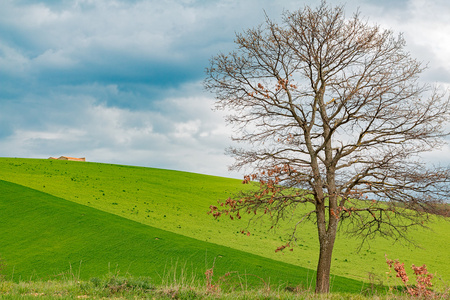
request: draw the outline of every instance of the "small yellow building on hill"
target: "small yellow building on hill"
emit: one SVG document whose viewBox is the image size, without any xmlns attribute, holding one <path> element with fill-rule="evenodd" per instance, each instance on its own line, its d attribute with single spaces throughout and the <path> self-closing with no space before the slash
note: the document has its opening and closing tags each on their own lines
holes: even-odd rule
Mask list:
<svg viewBox="0 0 450 300">
<path fill-rule="evenodd" d="M 61 160 L 78 161 L 85 161 L 87 160 L 83 157 L 84 158 L 78 158 L 63 156 L 58 157 L 60 158 L 50 157 L 49 159 Z"/>
</svg>

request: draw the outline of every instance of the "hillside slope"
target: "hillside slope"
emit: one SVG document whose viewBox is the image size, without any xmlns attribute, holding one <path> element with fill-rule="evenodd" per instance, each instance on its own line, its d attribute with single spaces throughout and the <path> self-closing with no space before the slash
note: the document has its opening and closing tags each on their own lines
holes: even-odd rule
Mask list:
<svg viewBox="0 0 450 300">
<path fill-rule="evenodd" d="M 252 235 L 248 237 L 239 233 L 240 229 L 247 228 L 247 220 L 233 221 L 225 219 L 215 220 L 206 214 L 209 205 L 216 203 L 217 199 L 224 199 L 234 192 L 244 187 L 239 180 L 174 171 L 136 167 L 91 163 L 28 159 L 0 158 L 0 179 L 20 184 L 72 201 L 148 225 L 193 238 L 226 246 L 299 266 L 315 269 L 318 251 L 315 224 L 307 224 L 301 232 L 297 246 L 293 252 L 275 253 L 275 249 L 282 244 L 289 231 L 289 219 L 277 232 L 267 232 L 270 225 L 262 223 L 249 227 Z M 384 280 L 387 268 L 384 257 L 386 253 L 391 259 L 400 259 L 406 266 L 427 264 L 429 270 L 448 281 L 450 277 L 450 261 L 447 246 L 450 235 L 450 222 L 438 221 L 430 225 L 431 230 L 415 230 L 410 234 L 422 248 L 407 247 L 399 243 L 393 244 L 391 240 L 378 239 L 371 242 L 370 248 L 364 247 L 360 253 L 356 252 L 358 241 L 342 235 L 338 235 L 333 258 L 332 273 L 367 281 L 369 271 Z"/>
<path fill-rule="evenodd" d="M 203 280 L 205 270 L 215 266 L 216 279 L 227 272 L 256 275 L 275 285 L 294 286 L 301 284 L 306 285 L 315 274 L 311 271 L 300 267 L 282 263 L 226 247 L 200 241 L 149 226 L 62 199 L 26 187 L 0 180 L 0 210 L 2 214 L 0 226 L 1 253 L 8 265 L 8 275 L 16 279 L 43 279 L 72 275 L 86 279 L 119 270 L 123 274 L 127 272 L 135 276 L 150 276 L 154 282 L 158 283 L 178 266 L 178 273 L 182 271 L 189 275 L 194 274 L 196 278 Z M 335 277 L 334 287 L 340 290 L 357 292 L 361 289 L 362 283 L 350 279 Z M 252 276 L 248 276 L 249 282 L 261 283 Z"/>
</svg>

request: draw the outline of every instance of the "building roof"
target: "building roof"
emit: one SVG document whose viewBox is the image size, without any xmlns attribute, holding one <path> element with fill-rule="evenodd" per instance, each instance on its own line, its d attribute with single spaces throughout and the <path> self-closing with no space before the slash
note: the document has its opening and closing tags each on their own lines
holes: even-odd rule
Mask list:
<svg viewBox="0 0 450 300">
<path fill-rule="evenodd" d="M 49 159 L 65 160 L 81 161 L 85 161 L 86 160 L 83 156 L 83 158 L 79 158 L 64 156 L 60 156 L 59 158 L 51 157 Z"/>
</svg>

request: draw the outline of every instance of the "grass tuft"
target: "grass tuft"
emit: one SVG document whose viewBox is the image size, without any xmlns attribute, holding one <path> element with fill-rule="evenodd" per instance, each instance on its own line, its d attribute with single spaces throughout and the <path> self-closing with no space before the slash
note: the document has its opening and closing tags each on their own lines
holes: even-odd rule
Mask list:
<svg viewBox="0 0 450 300">
<path fill-rule="evenodd" d="M 178 281 L 155 286 L 151 283 L 151 279 L 142 277 L 136 278 L 128 276 L 119 276 L 115 274 L 110 274 L 101 278 L 96 277 L 86 281 L 60 280 L 22 282 L 0 281 L 0 291 L 2 299 L 95 299 L 101 298 L 116 299 L 239 299 L 316 299 L 325 300 L 344 299 L 361 300 L 372 299 L 383 300 L 398 299 L 402 300 L 417 299 L 417 297 L 413 297 L 394 290 L 365 295 L 348 293 L 332 293 L 324 295 L 315 295 L 311 289 L 278 287 L 253 289 L 247 289 L 227 291 L 221 287 L 213 292 L 205 285 L 192 285 L 182 284 Z M 449 294 L 441 294 L 432 299 L 448 299 Z M 184 279 L 185 283 L 190 281 Z"/>
</svg>

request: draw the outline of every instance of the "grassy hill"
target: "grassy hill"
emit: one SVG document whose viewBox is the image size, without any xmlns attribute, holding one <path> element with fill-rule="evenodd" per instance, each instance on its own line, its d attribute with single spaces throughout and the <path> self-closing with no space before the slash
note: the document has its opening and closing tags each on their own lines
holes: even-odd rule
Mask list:
<svg viewBox="0 0 450 300">
<path fill-rule="evenodd" d="M 305 227 L 299 240 L 299 244 L 293 252 L 275 253 L 275 249 L 282 244 L 289 231 L 289 221 L 275 232 L 268 232 L 268 224 L 260 223 L 249 228 L 252 234 L 249 238 L 239 233 L 239 229 L 247 227 L 247 220 L 233 221 L 224 219 L 216 220 L 206 214 L 210 205 L 244 187 L 238 180 L 175 171 L 115 165 L 46 160 L 0 158 L 0 179 L 29 187 L 60 198 L 150 226 L 195 239 L 209 242 L 298 266 L 315 269 L 318 246 L 315 227 L 311 224 Z M 335 249 L 332 273 L 367 281 L 369 271 L 383 279 L 387 269 L 384 259 L 385 252 L 392 259 L 400 259 L 407 266 L 413 264 L 420 265 L 425 263 L 431 272 L 436 273 L 447 281 L 450 279 L 450 268 L 447 245 L 450 235 L 450 223 L 441 221 L 431 224 L 432 231 L 419 230 L 411 234 L 423 248 L 411 248 L 382 239 L 376 240 L 368 248 L 364 248 L 360 253 L 355 253 L 359 241 L 339 235 Z"/>
<path fill-rule="evenodd" d="M 176 271 L 180 277 L 181 272 L 185 272 L 185 280 L 193 276 L 203 281 L 205 271 L 213 266 L 216 278 L 230 271 L 237 272 L 251 284 L 259 285 L 263 282 L 254 276 L 245 276 L 244 274 L 258 275 L 268 283 L 285 286 L 294 286 L 311 281 L 315 274 L 307 269 L 243 252 L 235 249 L 197 240 L 149 226 L 69 201 L 6 181 L 0 181 L 0 209 L 2 216 L 0 223 L 0 234 L 2 257 L 13 266 L 8 267 L 7 277 L 14 279 L 49 279 L 74 276 L 77 278 L 86 279 L 118 270 L 123 273 L 129 273 L 135 276 L 151 276 L 153 283 L 160 283 L 168 276 L 172 277 Z M 334 286 L 345 291 L 357 292 L 361 290 L 361 282 L 345 278 L 334 277 Z"/>
</svg>

